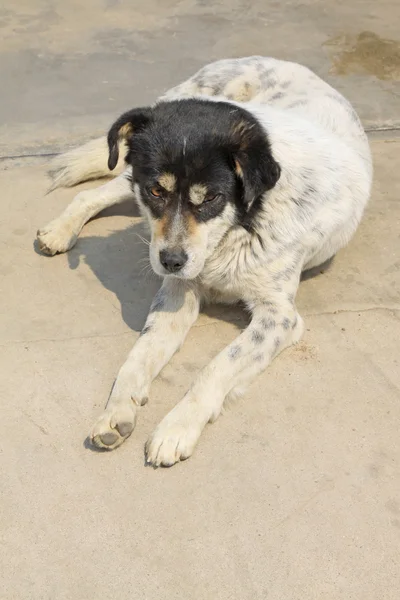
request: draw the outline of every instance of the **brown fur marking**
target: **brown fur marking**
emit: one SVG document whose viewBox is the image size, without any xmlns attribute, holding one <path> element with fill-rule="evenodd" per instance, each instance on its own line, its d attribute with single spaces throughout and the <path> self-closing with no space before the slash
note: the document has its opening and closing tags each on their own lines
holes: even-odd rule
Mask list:
<svg viewBox="0 0 400 600">
<path fill-rule="evenodd" d="M 189 213 L 186 218 L 186 223 L 185 223 L 188 236 L 193 236 L 197 235 L 198 229 L 198 224 L 195 219 L 193 215 Z"/>
<path fill-rule="evenodd" d="M 235 171 L 238 176 L 242 178 L 243 178 L 243 171 L 239 162 L 237 161 L 239 160 L 235 160 Z"/>
<path fill-rule="evenodd" d="M 132 135 L 133 131 L 133 127 L 131 123 L 125 123 L 119 130 L 119 137 L 125 139 Z"/>
<path fill-rule="evenodd" d="M 168 214 L 164 214 L 162 218 L 160 220 L 156 220 L 155 222 L 154 229 L 154 237 L 155 239 L 164 238 L 166 237 L 167 232 L 170 222 L 170 217 Z"/>
</svg>

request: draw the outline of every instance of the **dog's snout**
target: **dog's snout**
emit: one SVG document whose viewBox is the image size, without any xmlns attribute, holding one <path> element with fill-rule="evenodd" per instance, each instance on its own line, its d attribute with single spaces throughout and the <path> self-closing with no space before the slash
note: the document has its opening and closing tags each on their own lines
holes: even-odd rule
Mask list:
<svg viewBox="0 0 400 600">
<path fill-rule="evenodd" d="M 175 249 L 171 250 L 164 250 L 160 251 L 160 261 L 163 267 L 168 271 L 172 273 L 179 271 L 187 263 L 188 257 L 185 251 L 181 249 Z"/>
</svg>

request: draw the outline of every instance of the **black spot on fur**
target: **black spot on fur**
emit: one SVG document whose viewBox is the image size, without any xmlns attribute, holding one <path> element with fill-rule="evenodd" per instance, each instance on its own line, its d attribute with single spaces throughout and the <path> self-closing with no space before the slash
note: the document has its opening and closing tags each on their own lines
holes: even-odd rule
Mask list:
<svg viewBox="0 0 400 600">
<path fill-rule="evenodd" d="M 241 352 L 241 347 L 237 345 L 235 346 L 233 346 L 229 351 L 228 355 L 230 359 L 234 360 L 240 356 Z"/>
<path fill-rule="evenodd" d="M 266 331 L 274 329 L 276 327 L 276 323 L 274 319 L 270 318 L 262 318 L 261 320 L 261 324 L 262 328 Z"/>
<path fill-rule="evenodd" d="M 251 335 L 251 339 L 254 344 L 258 345 L 264 342 L 265 338 L 265 336 L 262 332 L 255 330 L 253 330 Z"/>
<path fill-rule="evenodd" d="M 274 281 L 279 281 L 281 280 L 288 281 L 291 279 L 295 269 L 293 266 L 288 266 L 287 268 L 274 275 L 273 278 Z"/>
<path fill-rule="evenodd" d="M 276 74 L 275 69 L 271 68 L 270 69 L 262 70 L 260 71 L 259 76 L 262 86 L 263 89 L 267 89 L 275 87 L 277 84 Z"/>
<path fill-rule="evenodd" d="M 285 94 L 283 92 L 279 92 L 275 94 L 268 100 L 272 102 L 273 102 L 282 98 Z"/>
<path fill-rule="evenodd" d="M 310 184 L 308 184 L 305 189 L 304 192 L 304 194 L 307 198 L 307 196 L 314 196 L 317 192 L 317 190 L 315 186 Z"/>
<path fill-rule="evenodd" d="M 290 328 L 291 322 L 289 318 L 285 317 L 282 322 L 282 325 L 283 329 L 288 330 Z"/>
<path fill-rule="evenodd" d="M 275 337 L 274 342 L 274 349 L 273 353 L 276 354 L 281 344 L 281 339 L 279 337 Z"/>
<path fill-rule="evenodd" d="M 302 211 L 304 214 L 304 209 L 312 208 L 315 203 L 316 188 L 310 185 L 307 185 L 301 194 L 301 195 L 292 197 L 291 200 L 295 205 L 301 209 L 300 216 Z M 308 219 L 307 213 L 305 215 Z"/>
<path fill-rule="evenodd" d="M 298 100 L 289 104 L 287 108 L 291 109 L 306 105 L 308 103 L 304 100 Z"/>
</svg>

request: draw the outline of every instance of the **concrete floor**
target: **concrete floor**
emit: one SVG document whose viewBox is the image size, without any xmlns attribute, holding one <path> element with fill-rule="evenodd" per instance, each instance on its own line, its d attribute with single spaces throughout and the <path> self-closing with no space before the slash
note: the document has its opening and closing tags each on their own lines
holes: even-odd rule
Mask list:
<svg viewBox="0 0 400 600">
<path fill-rule="evenodd" d="M 400 254 L 400 137 L 400 90 L 396 59 L 400 7 L 392 1 L 297 2 L 157 0 L 130 2 L 7 0 L 0 10 L 1 145 L 2 149 L 0 242 L 0 312 L 2 432 L 0 442 L 2 473 L 0 491 L 0 599 L 80 600 L 84 598 L 234 600 L 397 600 L 400 595 L 400 378 L 399 374 Z M 213 309 L 199 319 L 185 345 L 155 383 L 150 404 L 141 411 L 137 428 L 129 442 L 113 453 L 92 452 L 85 445 L 85 436 L 104 404 L 115 374 L 142 326 L 157 280 L 141 270 L 145 249 L 136 234 L 142 230 L 134 208 L 125 205 L 89 223 L 76 247 L 67 255 L 48 258 L 35 253 L 33 242 L 36 229 L 58 214 L 77 190 L 60 190 L 46 197 L 45 155 L 78 143 L 102 131 L 119 111 L 150 100 L 165 87 L 190 74 L 193 69 L 214 58 L 256 53 L 303 61 L 351 98 L 372 134 L 376 173 L 372 201 L 356 237 L 325 275 L 302 284 L 297 305 L 307 324 L 303 342 L 282 354 L 242 399 L 205 432 L 192 459 L 171 469 L 152 470 L 143 466 L 143 446 L 148 434 L 185 391 L 196 372 L 246 324 L 240 310 Z M 362 46 L 367 30 L 375 55 Z"/>
</svg>

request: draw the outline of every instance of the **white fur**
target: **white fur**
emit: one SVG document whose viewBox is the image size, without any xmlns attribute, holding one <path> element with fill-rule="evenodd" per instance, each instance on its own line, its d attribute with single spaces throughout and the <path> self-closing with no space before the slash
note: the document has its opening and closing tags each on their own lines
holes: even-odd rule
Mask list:
<svg viewBox="0 0 400 600">
<path fill-rule="evenodd" d="M 369 197 L 372 174 L 370 151 L 365 133 L 351 105 L 336 91 L 303 66 L 269 58 L 252 57 L 217 62 L 207 66 L 185 82 L 165 94 L 164 101 L 185 97 L 211 97 L 214 101 L 227 100 L 251 112 L 265 128 L 271 143 L 273 156 L 281 166 L 282 174 L 276 186 L 266 194 L 263 209 L 257 217 L 255 234 L 231 224 L 229 213 L 211 221 L 196 247 L 190 248 L 197 260 L 181 278 L 167 277 L 153 304 L 144 330 L 119 374 L 106 410 L 92 430 L 91 437 L 96 445 L 111 449 L 121 444 L 134 428 L 137 407 L 147 399 L 151 381 L 179 347 L 197 316 L 201 301 L 244 301 L 253 315 L 250 325 L 202 371 L 185 397 L 160 423 L 146 445 L 147 460 L 154 465 L 170 465 L 191 455 L 204 426 L 218 417 L 225 399 L 244 389 L 257 374 L 261 372 L 280 351 L 301 337 L 303 325 L 294 303 L 301 271 L 318 265 L 330 258 L 349 241 L 359 223 Z M 103 208 L 134 194 L 124 175 L 100 188 L 79 195 L 61 217 L 39 232 L 39 242 L 43 250 L 51 254 L 65 250 L 72 246 L 84 223 Z M 102 138 L 58 158 L 53 168 L 54 185 L 72 185 L 90 177 L 107 175 L 107 149 Z"/>
<path fill-rule="evenodd" d="M 106 208 L 134 197 L 131 186 L 128 172 L 124 172 L 115 179 L 100 187 L 92 190 L 88 190 L 78 193 L 71 203 L 60 216 L 52 221 L 47 226 L 37 231 L 39 247 L 42 251 L 50 255 L 66 251 L 74 245 L 81 230 L 85 223 Z"/>
<path fill-rule="evenodd" d="M 52 178 L 52 182 L 48 190 L 50 192 L 59 187 L 71 187 L 82 181 L 110 176 L 110 172 L 107 165 L 108 153 L 107 137 L 102 137 L 93 140 L 82 146 L 55 157 L 50 164 L 49 174 Z M 124 143 L 121 141 L 121 150 L 118 163 L 112 175 L 115 176 L 125 169 L 124 157 Z"/>
</svg>

